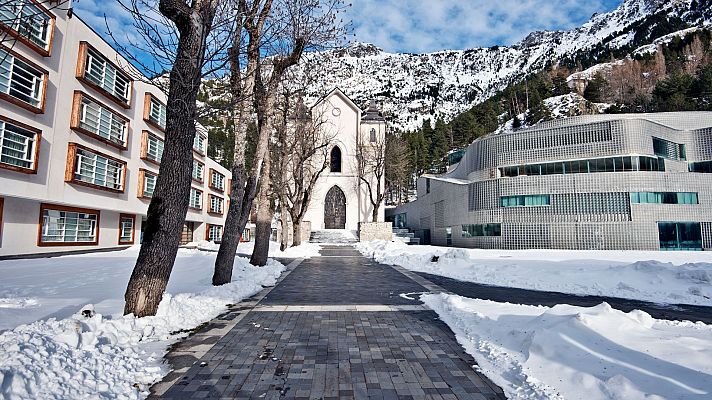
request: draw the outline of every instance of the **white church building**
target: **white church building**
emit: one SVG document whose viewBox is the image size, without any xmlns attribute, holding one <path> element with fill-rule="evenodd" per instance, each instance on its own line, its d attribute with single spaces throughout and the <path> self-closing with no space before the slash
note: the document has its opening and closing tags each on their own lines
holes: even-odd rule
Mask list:
<svg viewBox="0 0 712 400">
<path fill-rule="evenodd" d="M 340 90 L 336 88 L 317 101 L 311 108 L 312 116 L 318 115 L 326 121 L 322 126 L 331 132 L 326 135 L 333 138 L 329 146 L 329 166 L 320 176 L 315 186 L 309 207 L 304 219 L 311 227 L 311 231 L 330 229 L 358 230 L 360 222 L 377 222 L 384 220 L 384 205 L 379 206 L 378 221 L 373 221 L 373 206 L 370 200 L 367 186 L 359 177 L 357 159 L 357 146 L 380 148 L 377 144 L 385 143 L 386 123 L 372 102 L 366 111 L 362 111 L 353 101 Z M 373 188 L 378 183 L 384 187 L 383 177 L 379 183 L 373 174 L 364 174 Z"/>
</svg>

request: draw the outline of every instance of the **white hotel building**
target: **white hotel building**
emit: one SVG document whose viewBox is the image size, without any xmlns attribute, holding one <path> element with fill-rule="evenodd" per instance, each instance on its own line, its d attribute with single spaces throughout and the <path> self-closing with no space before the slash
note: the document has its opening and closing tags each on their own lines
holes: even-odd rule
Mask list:
<svg viewBox="0 0 712 400">
<path fill-rule="evenodd" d="M 3 39 L 0 58 L 0 258 L 39 254 L 112 249 L 138 243 L 160 162 L 166 123 L 165 95 L 159 89 L 140 80 L 131 79 L 138 73 L 120 55 L 83 21 L 65 10 L 48 10 L 34 0 L 17 0 L 0 5 L 0 28 Z M 194 173 L 190 205 L 182 238 L 183 242 L 220 238 L 227 202 L 227 188 L 231 173 L 206 155 L 208 139 L 205 129 L 200 129 L 194 144 Z"/>
</svg>

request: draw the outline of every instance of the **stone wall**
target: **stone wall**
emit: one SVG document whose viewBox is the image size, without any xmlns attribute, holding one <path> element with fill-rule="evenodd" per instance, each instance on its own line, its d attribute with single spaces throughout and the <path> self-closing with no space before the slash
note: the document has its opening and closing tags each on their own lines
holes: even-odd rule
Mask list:
<svg viewBox="0 0 712 400">
<path fill-rule="evenodd" d="M 368 223 L 359 223 L 359 241 L 363 242 L 368 241 L 378 240 L 393 241 L 392 222 L 372 222 Z"/>
</svg>

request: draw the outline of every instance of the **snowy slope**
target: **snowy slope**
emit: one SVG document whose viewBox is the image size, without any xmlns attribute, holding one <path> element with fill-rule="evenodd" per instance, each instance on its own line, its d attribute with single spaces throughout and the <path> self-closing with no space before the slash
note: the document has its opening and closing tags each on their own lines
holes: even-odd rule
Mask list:
<svg viewBox="0 0 712 400">
<path fill-rule="evenodd" d="M 448 121 L 458 114 L 487 99 L 499 90 L 531 73 L 541 70 L 562 57 L 603 44 L 618 48 L 632 43 L 635 32 L 632 26 L 657 12 L 683 17 L 689 24 L 708 24 L 712 19 L 706 6 L 697 0 L 625 0 L 617 9 L 607 13 L 595 15 L 581 27 L 566 31 L 552 31 L 534 32 L 520 42 L 508 47 L 501 46 L 463 50 L 442 51 L 426 54 L 402 54 L 385 52 L 372 44 L 354 43 L 347 48 L 320 53 L 311 53 L 303 67 L 312 71 L 316 68 L 324 69 L 318 81 L 306 89 L 311 97 L 319 97 L 334 87 L 339 87 L 358 104 L 363 105 L 373 97 L 381 104 L 385 113 L 391 117 L 396 127 L 410 129 L 418 127 L 425 118 L 442 118 Z"/>
</svg>

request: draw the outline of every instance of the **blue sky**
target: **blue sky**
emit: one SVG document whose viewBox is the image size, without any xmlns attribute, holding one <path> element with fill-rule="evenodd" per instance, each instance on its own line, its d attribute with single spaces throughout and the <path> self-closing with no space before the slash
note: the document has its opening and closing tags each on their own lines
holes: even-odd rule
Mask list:
<svg viewBox="0 0 712 400">
<path fill-rule="evenodd" d="M 352 40 L 372 43 L 388 51 L 418 53 L 449 49 L 460 49 L 512 44 L 523 38 L 531 31 L 540 30 L 565 29 L 577 26 L 586 21 L 593 13 L 613 10 L 622 0 L 354 0 L 347 16 L 353 24 Z M 130 36 L 132 31 L 121 28 L 128 26 L 128 15 L 112 0 L 74 0 L 74 7 L 78 14 L 101 34 L 106 33 L 105 13 L 112 30 Z"/>
</svg>

